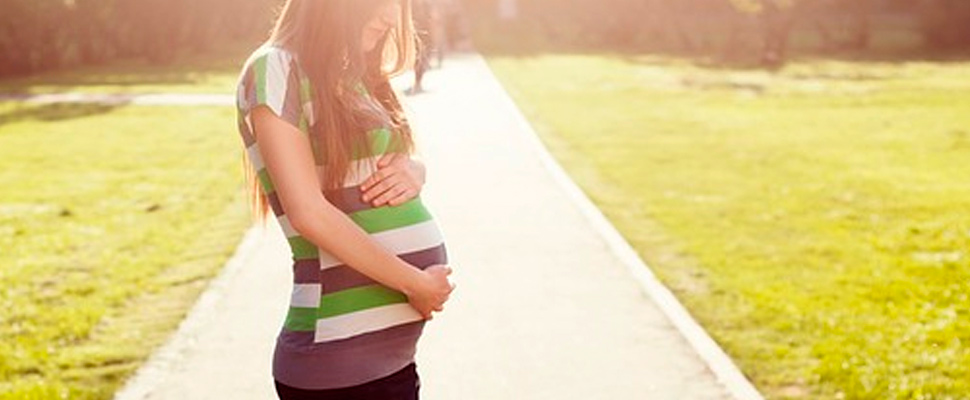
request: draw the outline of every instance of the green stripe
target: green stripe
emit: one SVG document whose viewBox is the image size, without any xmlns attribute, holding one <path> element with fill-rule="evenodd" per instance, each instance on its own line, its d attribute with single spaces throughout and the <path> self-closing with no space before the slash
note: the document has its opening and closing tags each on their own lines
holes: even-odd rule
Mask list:
<svg viewBox="0 0 970 400">
<path fill-rule="evenodd" d="M 319 257 L 318 248 L 312 243 L 308 241 L 301 236 L 286 238 L 291 248 L 293 257 L 296 260 L 302 260 L 318 258 Z"/>
<path fill-rule="evenodd" d="M 303 104 L 312 103 L 313 101 L 312 97 L 313 93 L 310 81 L 306 77 L 301 74 L 300 83 L 301 103 Z"/>
<path fill-rule="evenodd" d="M 288 330 L 293 331 L 314 331 L 316 326 L 316 321 L 317 309 L 311 308 L 304 308 L 290 307 L 283 326 Z"/>
<path fill-rule="evenodd" d="M 408 226 L 428 221 L 433 218 L 428 211 L 423 205 L 418 197 L 399 206 L 393 207 L 382 207 L 365 210 L 350 214 L 350 218 L 358 225 L 368 233 L 375 233 Z"/>
<path fill-rule="evenodd" d="M 400 136 L 390 136 L 388 145 L 384 151 L 386 153 L 396 152 L 397 153 L 403 153 L 407 151 L 406 147 L 404 144 L 403 140 L 401 140 Z"/>
<path fill-rule="evenodd" d="M 369 93 L 366 87 L 363 83 L 364 82 L 358 82 L 355 86 L 354 88 L 357 93 L 361 95 L 368 96 L 369 96 Z"/>
<path fill-rule="evenodd" d="M 301 113 L 301 117 L 299 120 L 299 129 L 305 134 L 309 133 L 309 124 L 306 118 Z"/>
<path fill-rule="evenodd" d="M 384 128 L 379 128 L 369 132 L 369 137 L 371 142 L 373 155 L 383 154 L 387 152 L 391 139 L 391 130 Z"/>
<path fill-rule="evenodd" d="M 317 313 L 317 318 L 322 319 L 393 304 L 404 303 L 408 301 L 406 296 L 401 293 L 380 285 L 372 285 L 349 289 L 323 296 L 320 301 L 320 307 Z"/>
<path fill-rule="evenodd" d="M 370 146 L 369 150 L 354 148 L 352 152 L 352 160 L 357 160 L 385 154 L 391 152 L 403 152 L 403 146 L 399 145 L 400 140 L 395 140 L 390 130 L 386 128 L 377 128 L 368 132 L 368 139 Z"/>
<path fill-rule="evenodd" d="M 364 159 L 376 155 L 381 153 L 374 153 L 373 148 L 369 149 L 369 150 L 365 148 L 363 144 L 355 143 L 351 151 L 351 160 L 355 161 Z"/>
<path fill-rule="evenodd" d="M 265 193 L 270 194 L 274 192 L 275 188 L 270 177 L 266 168 L 261 168 L 257 173 L 258 177 L 265 192 Z"/>
<path fill-rule="evenodd" d="M 254 62 L 254 70 L 256 81 L 256 86 L 257 104 L 267 104 L 266 83 L 267 56 L 263 55 Z"/>
</svg>

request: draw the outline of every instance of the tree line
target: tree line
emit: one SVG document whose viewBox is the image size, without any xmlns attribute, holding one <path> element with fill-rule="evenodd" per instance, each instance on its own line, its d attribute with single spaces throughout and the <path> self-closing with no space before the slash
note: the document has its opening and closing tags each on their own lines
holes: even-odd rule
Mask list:
<svg viewBox="0 0 970 400">
<path fill-rule="evenodd" d="M 276 0 L 3 0 L 0 6 L 0 76 L 18 75 L 78 65 L 97 64 L 116 59 L 141 58 L 156 63 L 167 63 L 182 55 L 203 52 L 226 43 L 265 35 L 270 27 L 273 11 L 282 1 Z"/>
<path fill-rule="evenodd" d="M 776 64 L 785 61 L 790 43 L 810 40 L 819 51 L 865 51 L 871 48 L 879 35 L 893 36 L 904 45 L 922 51 L 946 51 L 970 49 L 970 1 L 964 0 L 517 0 L 520 17 L 514 23 L 538 32 L 550 41 L 590 47 L 633 48 L 644 50 L 687 51 L 730 57 L 756 55 L 764 64 Z M 479 16 L 495 12 L 501 0 L 467 0 Z"/>
<path fill-rule="evenodd" d="M 970 48 L 970 0 L 519 0 L 520 23 L 552 40 L 590 46 L 633 47 L 644 50 L 694 51 L 727 56 L 756 54 L 765 65 L 783 62 L 794 36 L 810 32 L 823 50 L 865 49 L 873 43 L 873 32 L 882 29 L 911 32 L 919 38 L 919 47 L 930 49 Z M 180 55 L 202 53 L 234 41 L 259 39 L 267 34 L 274 12 L 283 0 L 2 0 L 0 7 L 0 77 L 128 58 L 142 58 L 157 64 L 171 62 Z M 495 14 L 499 0 L 463 0 L 473 19 Z"/>
</svg>

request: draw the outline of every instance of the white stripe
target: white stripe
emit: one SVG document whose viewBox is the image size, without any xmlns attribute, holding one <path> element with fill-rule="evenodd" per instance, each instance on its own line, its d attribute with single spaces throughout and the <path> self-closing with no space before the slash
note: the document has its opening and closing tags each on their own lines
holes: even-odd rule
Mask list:
<svg viewBox="0 0 970 400">
<path fill-rule="evenodd" d="M 237 83 L 236 104 L 237 108 L 241 110 L 248 109 L 248 100 L 246 97 L 246 87 L 242 83 L 242 76 L 240 76 L 240 80 Z"/>
<path fill-rule="evenodd" d="M 319 284 L 294 284 L 290 305 L 291 307 L 312 308 L 319 308 L 322 290 L 322 286 Z"/>
<path fill-rule="evenodd" d="M 360 185 L 376 172 L 375 168 L 381 156 L 373 156 L 375 157 L 366 158 L 355 161 L 353 161 L 350 165 L 346 179 L 344 181 L 344 187 L 352 187 Z"/>
<path fill-rule="evenodd" d="M 400 228 L 381 232 L 370 235 L 378 244 L 393 254 L 400 255 L 436 247 L 443 243 L 443 237 L 437 225 L 433 219 L 421 223 Z M 331 268 L 344 264 L 322 249 L 318 252 L 322 270 Z"/>
<path fill-rule="evenodd" d="M 277 219 L 284 233 L 287 238 L 292 238 L 300 235 L 292 226 L 286 215 L 285 214 Z"/>
<path fill-rule="evenodd" d="M 244 118 L 246 124 L 249 130 L 249 131 L 253 136 L 254 139 L 255 137 L 255 129 L 252 123 L 251 117 L 252 113 L 247 113 Z"/>
<path fill-rule="evenodd" d="M 259 149 L 258 145 L 254 143 L 246 149 L 248 157 L 254 168 L 257 172 L 263 169 L 264 165 Z"/>
<path fill-rule="evenodd" d="M 318 257 L 320 262 L 321 270 L 332 268 L 344 264 L 328 252 L 321 248 L 318 248 Z"/>
<path fill-rule="evenodd" d="M 282 116 L 286 94 L 290 65 L 287 53 L 280 51 L 268 53 L 266 61 L 266 102 L 273 110 L 277 115 Z"/>
<path fill-rule="evenodd" d="M 366 310 L 329 318 L 317 320 L 314 341 L 318 343 L 343 339 L 392 327 L 422 320 L 424 318 L 408 303 L 390 305 Z"/>
</svg>

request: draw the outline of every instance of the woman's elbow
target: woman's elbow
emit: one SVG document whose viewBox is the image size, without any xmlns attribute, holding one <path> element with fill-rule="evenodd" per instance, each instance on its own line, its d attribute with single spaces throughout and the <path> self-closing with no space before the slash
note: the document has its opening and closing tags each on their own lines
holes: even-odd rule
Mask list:
<svg viewBox="0 0 970 400">
<path fill-rule="evenodd" d="M 309 230 L 312 226 L 311 222 L 314 218 L 310 215 L 310 211 L 300 208 L 293 208 L 292 212 L 289 209 L 286 213 L 287 218 L 291 228 L 298 234 L 302 236 L 307 236 Z"/>
<path fill-rule="evenodd" d="M 299 204 L 286 209 L 286 214 L 290 224 L 294 231 L 302 236 L 313 236 L 311 231 L 327 224 L 328 212 L 327 208 L 325 204 Z"/>
</svg>

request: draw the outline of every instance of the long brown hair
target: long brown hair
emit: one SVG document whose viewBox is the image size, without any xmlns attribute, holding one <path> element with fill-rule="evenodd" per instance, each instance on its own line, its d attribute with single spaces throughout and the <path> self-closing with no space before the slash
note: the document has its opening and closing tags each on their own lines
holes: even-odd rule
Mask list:
<svg viewBox="0 0 970 400">
<path fill-rule="evenodd" d="M 267 44 L 283 48 L 292 53 L 310 81 L 313 91 L 313 112 L 315 120 L 310 133 L 320 157 L 316 163 L 323 165 L 325 189 L 340 188 L 350 168 L 354 152 L 368 153 L 371 145 L 367 132 L 376 127 L 390 125 L 394 151 L 410 153 L 414 146 L 411 130 L 400 103 L 389 82 L 390 77 L 400 74 L 413 64 L 415 56 L 415 40 L 410 0 L 286 0 Z M 382 40 L 372 52 L 364 53 L 361 42 L 363 30 L 382 5 L 392 1 L 399 1 L 402 7 L 401 20 Z M 269 206 L 249 163 L 249 159 L 245 159 L 251 202 L 255 217 L 264 222 L 269 212 Z M 370 96 L 366 96 L 358 90 L 362 86 Z"/>
</svg>

